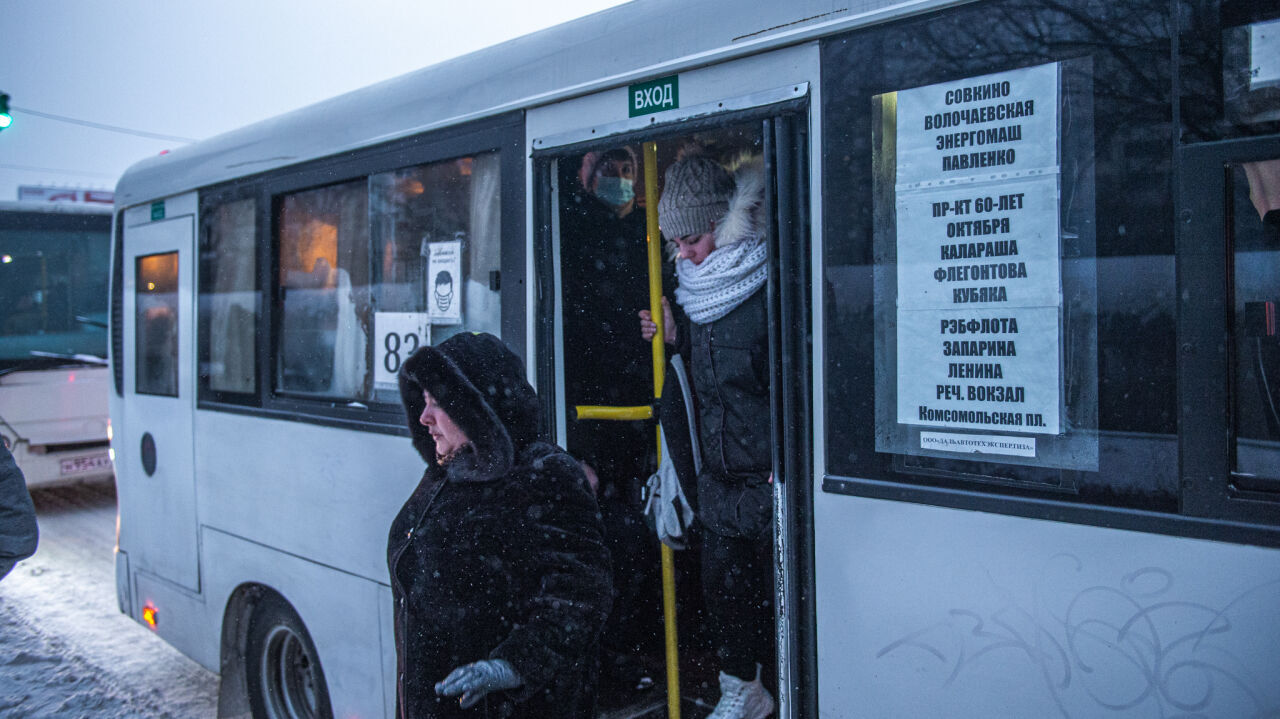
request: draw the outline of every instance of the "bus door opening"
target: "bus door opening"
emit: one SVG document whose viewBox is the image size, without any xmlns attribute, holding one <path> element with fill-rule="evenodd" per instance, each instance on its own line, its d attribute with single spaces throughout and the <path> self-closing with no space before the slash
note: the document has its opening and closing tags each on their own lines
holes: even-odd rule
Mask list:
<svg viewBox="0 0 1280 719">
<path fill-rule="evenodd" d="M 648 480 L 659 464 L 656 410 L 667 358 L 689 344 L 666 344 L 656 362 L 653 344 L 642 339 L 639 311 L 651 309 L 651 291 L 672 306 L 677 336 L 690 332 L 688 315 L 677 298 L 676 243 L 657 235 L 657 209 L 671 165 L 696 154 L 722 168 L 726 178 L 762 165 L 763 139 L 760 123 L 751 122 L 680 135 L 638 139 L 629 143 L 602 144 L 558 158 L 553 167 L 558 234 L 553 240 L 559 261 L 558 302 L 562 339 L 565 447 L 584 464 L 601 508 L 614 571 L 614 605 L 602 638 L 599 710 L 612 716 L 642 716 L 667 704 L 669 716 L 705 714 L 719 700 L 721 664 L 709 628 L 702 562 L 704 526 L 695 519 L 682 551 L 665 552 L 644 509 Z M 770 455 L 767 345 L 763 362 L 745 361 L 737 367 L 738 381 L 753 385 L 763 399 L 763 411 L 752 413 L 753 392 L 724 408 L 738 419 L 749 413 L 761 437 L 731 436 L 720 446 L 702 448 L 702 452 L 727 453 L 733 467 Z M 739 627 L 746 634 L 759 635 L 758 661 L 763 682 L 775 696 L 772 588 L 756 603 L 761 626 Z M 692 506 L 697 507 L 697 480 L 687 476 L 680 482 Z M 770 529 L 762 534 L 762 562 L 769 562 Z M 764 291 L 760 287 L 759 330 L 764 333 Z"/>
<path fill-rule="evenodd" d="M 1235 386 L 1232 398 L 1234 421 L 1234 477 L 1237 487 L 1245 492 L 1280 493 L 1280 404 L 1280 334 L 1277 330 L 1277 305 L 1280 301 L 1280 186 L 1280 159 L 1266 159 L 1230 165 L 1228 233 L 1233 262 L 1229 268 L 1232 280 L 1235 348 L 1232 374 Z"/>
</svg>

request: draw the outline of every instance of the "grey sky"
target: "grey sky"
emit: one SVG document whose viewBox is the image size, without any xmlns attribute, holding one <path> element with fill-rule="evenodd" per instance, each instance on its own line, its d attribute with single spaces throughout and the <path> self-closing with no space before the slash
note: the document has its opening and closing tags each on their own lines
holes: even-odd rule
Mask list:
<svg viewBox="0 0 1280 719">
<path fill-rule="evenodd" d="M 212 2 L 145 0 L 0 0 L 5 50 L 0 70 L 0 90 L 11 95 L 15 125 L 0 133 L 0 200 L 16 200 L 18 185 L 49 185 L 112 189 L 120 174 L 135 161 L 182 143 L 131 136 L 23 114 L 21 108 L 164 135 L 203 138 L 617 4 L 623 0 L 560 0 L 555 3 L 534 3 L 527 0 L 484 0 L 480 2 L 388 0 L 219 0 Z"/>
</svg>

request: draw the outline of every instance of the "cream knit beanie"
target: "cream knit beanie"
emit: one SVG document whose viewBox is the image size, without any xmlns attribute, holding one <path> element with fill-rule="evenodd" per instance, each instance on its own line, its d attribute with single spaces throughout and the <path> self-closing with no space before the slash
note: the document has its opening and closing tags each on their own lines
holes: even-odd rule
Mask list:
<svg viewBox="0 0 1280 719">
<path fill-rule="evenodd" d="M 662 232 L 668 239 L 711 232 L 713 223 L 721 222 L 729 208 L 729 201 L 735 190 L 734 179 L 721 165 L 703 156 L 693 155 L 676 162 L 666 170 L 663 192 L 658 204 L 659 225 Z"/>
</svg>

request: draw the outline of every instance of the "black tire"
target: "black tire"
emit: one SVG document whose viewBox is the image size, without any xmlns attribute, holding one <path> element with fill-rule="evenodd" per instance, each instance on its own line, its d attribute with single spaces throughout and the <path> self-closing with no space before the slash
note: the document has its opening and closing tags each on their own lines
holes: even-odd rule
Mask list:
<svg viewBox="0 0 1280 719">
<path fill-rule="evenodd" d="M 290 605 L 278 595 L 268 595 L 256 606 L 248 628 L 247 655 L 245 659 L 246 683 L 254 719 L 332 719 L 333 715 L 322 668 L 316 650 L 303 623 Z"/>
</svg>

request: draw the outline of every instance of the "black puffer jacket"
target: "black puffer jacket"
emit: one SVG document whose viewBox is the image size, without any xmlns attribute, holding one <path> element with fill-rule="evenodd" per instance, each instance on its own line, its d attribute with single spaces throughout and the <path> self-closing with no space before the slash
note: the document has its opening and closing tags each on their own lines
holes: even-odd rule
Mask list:
<svg viewBox="0 0 1280 719">
<path fill-rule="evenodd" d="M 723 317 L 706 324 L 690 323 L 690 350 L 693 384 L 699 400 L 703 470 L 724 477 L 768 475 L 772 461 L 769 432 L 771 415 L 768 387 L 769 360 L 765 300 L 765 292 L 757 291 Z"/>
<path fill-rule="evenodd" d="M 726 537 L 757 538 L 763 535 L 772 521 L 772 490 L 768 483 L 772 465 L 768 324 L 766 290 L 762 285 L 722 317 L 698 324 L 683 316 L 677 336 L 682 343 L 680 352 L 687 360 L 696 401 L 702 466 L 697 483 L 697 516 L 704 528 Z M 763 235 L 764 222 L 762 214 L 764 183 L 763 167 L 758 158 L 744 159 L 734 172 L 735 190 L 726 215 L 715 228 L 716 250 Z"/>
<path fill-rule="evenodd" d="M 772 490 L 767 484 L 772 465 L 772 443 L 770 437 L 769 361 L 765 293 L 761 288 L 720 319 L 704 324 L 686 323 L 688 342 L 685 351 L 691 359 L 691 377 L 698 408 L 699 437 L 702 465 L 697 484 L 699 521 L 709 530 L 730 537 L 758 537 L 767 529 L 772 517 Z"/>
<path fill-rule="evenodd" d="M 611 587 L 609 561 L 596 502 L 576 461 L 557 447 L 541 441 L 537 396 L 525 380 L 520 360 L 493 335 L 465 333 L 418 351 L 405 364 L 398 379 L 415 446 L 428 465 L 422 480 L 391 526 L 388 547 L 398 665 L 398 717 L 590 717 L 593 705 L 599 632 L 609 610 Z M 458 699 L 436 697 L 433 686 L 455 668 L 482 659 L 506 659 L 525 682 L 515 690 L 494 693 L 468 711 L 459 710 Z M 418 420 L 424 406 L 424 387 L 472 442 L 442 469 L 436 462 L 434 440 Z"/>
</svg>

